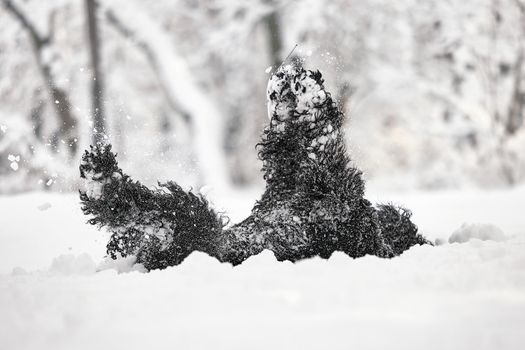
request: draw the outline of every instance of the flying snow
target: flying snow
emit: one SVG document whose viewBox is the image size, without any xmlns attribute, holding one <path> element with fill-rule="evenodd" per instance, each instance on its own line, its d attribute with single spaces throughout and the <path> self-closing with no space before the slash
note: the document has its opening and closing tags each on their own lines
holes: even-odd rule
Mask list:
<svg viewBox="0 0 525 350">
<path fill-rule="evenodd" d="M 13 171 L 17 171 L 19 167 L 18 162 L 20 161 L 20 157 L 19 155 L 17 156 L 10 154 L 8 155 L 8 159 L 11 163 L 10 162 L 10 166 Z"/>
</svg>

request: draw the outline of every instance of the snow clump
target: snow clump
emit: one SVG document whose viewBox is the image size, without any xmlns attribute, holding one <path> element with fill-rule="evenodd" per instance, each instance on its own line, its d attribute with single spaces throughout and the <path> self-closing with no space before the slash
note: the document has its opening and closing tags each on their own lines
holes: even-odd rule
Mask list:
<svg viewBox="0 0 525 350">
<path fill-rule="evenodd" d="M 90 255 L 85 253 L 77 256 L 70 254 L 61 255 L 53 259 L 53 261 L 49 270 L 52 272 L 58 273 L 66 275 L 77 274 L 82 274 L 86 275 L 96 273 L 96 265 Z"/>
<path fill-rule="evenodd" d="M 470 224 L 464 223 L 461 227 L 452 233 L 448 240 L 449 243 L 463 243 L 471 240 L 472 239 L 477 239 L 485 241 L 489 240 L 496 241 L 505 241 L 506 237 L 503 231 L 498 227 L 492 224 L 488 224 L 478 223 Z"/>
</svg>

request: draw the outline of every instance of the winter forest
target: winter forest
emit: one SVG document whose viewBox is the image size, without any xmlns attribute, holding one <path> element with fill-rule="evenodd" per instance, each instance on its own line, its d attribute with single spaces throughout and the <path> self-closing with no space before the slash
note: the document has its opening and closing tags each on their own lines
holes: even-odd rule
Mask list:
<svg viewBox="0 0 525 350">
<path fill-rule="evenodd" d="M 2 1 L 0 30 L 1 108 L 0 160 L 1 192 L 7 194 L 32 190 L 65 191 L 75 187 L 78 156 L 98 134 L 107 134 L 128 169 L 149 183 L 172 178 L 192 186 L 230 183 L 235 186 L 260 185 L 259 163 L 254 145 L 266 121 L 265 90 L 269 67 L 279 65 L 295 44 L 299 44 L 293 54 L 304 58 L 306 66 L 321 69 L 332 92 L 347 113 L 348 143 L 356 163 L 364 170 L 367 179 L 387 189 L 497 188 L 514 186 L 525 180 L 524 75 L 525 4 L 518 0 L 448 1 L 316 1 L 99 1 L 98 7 L 79 1 L 12 1 Z M 19 156 L 16 171 L 8 154 Z"/>
<path fill-rule="evenodd" d="M 174 348 L 275 349 L 385 349 L 522 349 L 525 344 L 525 86 L 525 0 L 76 0 L 0 0 L 0 349 Z M 112 148 L 90 148 L 98 143 Z"/>
</svg>

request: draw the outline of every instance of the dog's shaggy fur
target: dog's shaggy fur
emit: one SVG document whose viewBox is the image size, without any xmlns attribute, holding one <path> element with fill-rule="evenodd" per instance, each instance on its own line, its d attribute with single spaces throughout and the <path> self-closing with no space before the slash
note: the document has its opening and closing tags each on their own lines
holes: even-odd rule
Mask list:
<svg viewBox="0 0 525 350">
<path fill-rule="evenodd" d="M 344 116 L 324 87 L 321 73 L 287 65 L 279 69 L 270 79 L 267 92 L 270 124 L 264 131 L 262 139 L 258 146 L 266 184 L 266 190 L 248 218 L 228 229 L 224 228 L 225 219 L 210 208 L 202 196 L 182 190 L 176 183 L 159 184 L 159 189 L 149 189 L 137 182 L 133 182 L 118 166 L 110 146 L 96 146 L 85 152 L 80 169 L 85 185 L 80 194 L 84 213 L 93 216 L 88 223 L 107 227 L 112 234 L 106 250 L 111 257 L 134 255 L 148 269 L 162 268 L 179 264 L 194 250 L 204 251 L 222 261 L 239 264 L 249 257 L 266 249 L 273 250 L 277 259 L 294 261 L 313 256 L 327 258 L 336 250 L 345 252 L 353 258 L 369 254 L 387 258 L 398 255 L 413 245 L 430 243 L 417 233 L 417 228 L 410 220 L 409 210 L 381 204 L 376 209 L 364 197 L 364 184 L 360 171 L 351 166 L 345 147 L 342 126 Z"/>
</svg>

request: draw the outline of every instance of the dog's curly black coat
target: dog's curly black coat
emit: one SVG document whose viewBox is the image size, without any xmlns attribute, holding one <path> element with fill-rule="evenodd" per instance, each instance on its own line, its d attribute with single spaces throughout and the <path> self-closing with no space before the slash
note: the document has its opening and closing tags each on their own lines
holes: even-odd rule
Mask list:
<svg viewBox="0 0 525 350">
<path fill-rule="evenodd" d="M 364 197 L 364 185 L 361 172 L 350 165 L 350 160 L 345 149 L 342 127 L 344 116 L 323 86 L 323 80 L 319 71 L 307 71 L 300 67 L 286 65 L 273 74 L 268 85 L 268 107 L 270 124 L 264 131 L 259 147 L 259 155 L 262 160 L 266 190 L 253 209 L 251 215 L 240 223 L 225 230 L 225 217 L 214 211 L 201 195 L 185 191 L 175 183 L 159 184 L 159 188 L 151 189 L 131 180 L 118 166 L 110 145 L 92 147 L 83 155 L 80 172 L 85 185 L 80 194 L 84 213 L 92 216 L 88 223 L 107 227 L 112 235 L 107 247 L 108 255 L 113 258 L 132 255 L 148 269 L 164 268 L 181 263 L 193 250 L 203 251 L 222 261 L 236 265 L 265 249 L 273 250 L 277 259 L 294 261 L 313 256 L 327 258 L 335 251 L 343 251 L 353 258 L 369 254 L 387 258 L 398 255 L 415 244 L 429 244 L 410 220 L 411 212 L 391 205 L 379 205 L 376 209 Z"/>
</svg>

